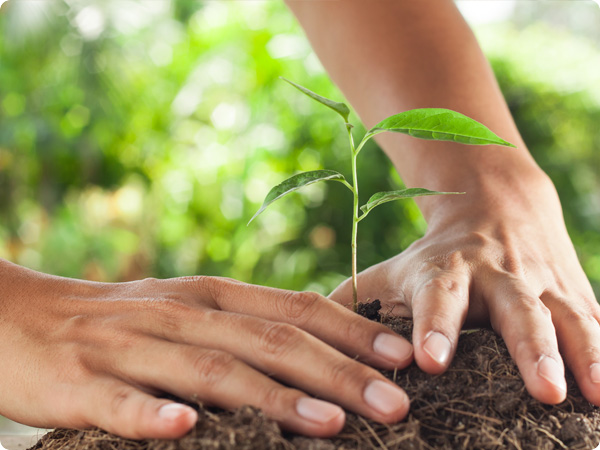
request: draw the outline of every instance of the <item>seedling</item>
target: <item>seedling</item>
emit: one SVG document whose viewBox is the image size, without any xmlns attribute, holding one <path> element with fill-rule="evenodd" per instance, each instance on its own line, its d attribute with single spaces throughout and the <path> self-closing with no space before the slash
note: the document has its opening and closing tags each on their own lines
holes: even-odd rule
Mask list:
<svg viewBox="0 0 600 450">
<path fill-rule="evenodd" d="M 391 201 L 422 196 L 457 194 L 464 194 L 457 192 L 443 192 L 433 191 L 422 188 L 411 188 L 374 193 L 367 202 L 359 208 L 359 197 L 357 167 L 357 158 L 364 145 L 373 137 L 386 131 L 406 134 L 417 138 L 441 141 L 450 141 L 473 145 L 487 145 L 492 144 L 516 148 L 514 145 L 500 138 L 481 123 L 452 110 L 436 108 L 413 109 L 388 117 L 366 132 L 357 147 L 355 145 L 352 133 L 353 125 L 348 122 L 350 111 L 346 104 L 333 101 L 317 94 L 289 80 L 281 78 L 314 100 L 332 109 L 342 117 L 348 134 L 351 156 L 352 184 L 349 183 L 341 173 L 331 170 L 318 170 L 299 173 L 287 179 L 270 190 L 260 208 L 250 220 L 248 224 L 274 202 L 288 194 L 308 185 L 322 181 L 339 181 L 352 192 L 354 198 L 351 246 L 353 299 L 353 310 L 357 310 L 358 291 L 357 282 L 357 235 L 358 225 L 375 207 Z"/>
</svg>

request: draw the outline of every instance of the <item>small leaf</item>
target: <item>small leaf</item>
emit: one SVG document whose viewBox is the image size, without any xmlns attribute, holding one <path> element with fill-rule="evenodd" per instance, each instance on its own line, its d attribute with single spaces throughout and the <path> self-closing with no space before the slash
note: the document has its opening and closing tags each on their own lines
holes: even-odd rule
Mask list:
<svg viewBox="0 0 600 450">
<path fill-rule="evenodd" d="M 308 89 L 289 80 L 283 77 L 279 77 L 283 80 L 295 87 L 302 92 L 313 99 L 328 107 L 332 109 L 342 116 L 347 124 L 350 110 L 346 104 L 334 101 L 321 96 Z"/>
<path fill-rule="evenodd" d="M 266 197 L 261 207 L 249 221 L 248 225 L 273 202 L 284 196 L 305 186 L 318 182 L 331 180 L 345 182 L 344 176 L 338 172 L 331 170 L 317 170 L 297 174 L 287 179 L 278 185 L 272 188 Z"/>
<path fill-rule="evenodd" d="M 366 204 L 360 207 L 365 216 L 373 209 L 381 204 L 397 200 L 422 196 L 440 195 L 459 194 L 465 194 L 458 192 L 443 192 L 433 191 L 422 188 L 410 188 L 401 190 L 380 192 L 373 194 Z"/>
<path fill-rule="evenodd" d="M 478 145 L 496 144 L 511 147 L 515 146 L 499 137 L 482 124 L 470 118 L 452 110 L 437 108 L 424 108 L 411 110 L 388 117 L 370 129 L 365 137 L 364 141 L 379 133 L 386 131 L 403 133 L 415 137 L 423 139 L 445 141 L 452 141 L 465 144 Z"/>
</svg>

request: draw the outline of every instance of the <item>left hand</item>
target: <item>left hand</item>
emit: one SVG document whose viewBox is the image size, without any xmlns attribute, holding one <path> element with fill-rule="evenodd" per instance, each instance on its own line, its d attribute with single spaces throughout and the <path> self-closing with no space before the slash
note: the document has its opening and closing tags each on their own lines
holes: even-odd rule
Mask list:
<svg viewBox="0 0 600 450">
<path fill-rule="evenodd" d="M 595 405 L 600 405 L 600 308 L 580 264 L 563 222 L 559 199 L 551 184 L 546 184 L 541 191 L 507 199 L 467 195 L 440 203 L 440 208 L 429 222 L 429 228 L 425 236 L 411 245 L 406 251 L 359 274 L 358 280 L 359 300 L 380 299 L 385 312 L 391 310 L 396 315 L 414 317 L 413 342 L 416 362 L 427 373 L 441 373 L 447 369 L 456 350 L 460 330 L 464 326 L 492 326 L 504 339 L 532 396 L 545 403 L 555 404 L 564 400 L 566 396 L 563 359 L 574 374 L 584 396 Z M 348 279 L 331 294 L 331 298 L 341 303 L 347 303 L 353 291 Z"/>
</svg>

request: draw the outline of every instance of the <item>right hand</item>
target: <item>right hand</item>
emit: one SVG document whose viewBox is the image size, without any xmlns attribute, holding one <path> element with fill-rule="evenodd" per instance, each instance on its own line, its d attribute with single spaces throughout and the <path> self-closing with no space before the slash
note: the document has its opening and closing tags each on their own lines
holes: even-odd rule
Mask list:
<svg viewBox="0 0 600 450">
<path fill-rule="evenodd" d="M 403 368 L 412 362 L 412 345 L 382 325 L 364 319 L 316 293 L 286 291 L 245 284 L 234 280 L 214 277 L 193 277 L 111 284 L 68 279 L 41 274 L 0 260 L 0 361 L 0 414 L 30 426 L 80 428 L 96 426 L 127 438 L 178 438 L 191 430 L 198 416 L 192 408 L 153 396 L 162 392 L 231 410 L 247 403 L 260 408 L 287 430 L 318 437 L 334 435 L 342 429 L 346 417 L 339 405 L 377 421 L 392 423 L 405 417 L 410 405 L 405 393 L 375 370 L 355 360 L 386 369 Z"/>
</svg>

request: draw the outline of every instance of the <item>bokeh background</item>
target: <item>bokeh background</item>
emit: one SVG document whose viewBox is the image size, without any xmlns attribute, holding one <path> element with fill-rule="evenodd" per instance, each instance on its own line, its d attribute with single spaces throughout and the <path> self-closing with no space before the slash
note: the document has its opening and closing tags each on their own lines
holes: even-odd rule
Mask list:
<svg viewBox="0 0 600 450">
<path fill-rule="evenodd" d="M 343 98 L 329 79 L 292 16 L 280 1 L 110 0 L 11 0 L 0 9 L 0 257 L 51 274 L 105 281 L 200 274 L 228 276 L 255 283 L 291 289 L 309 289 L 328 294 L 350 272 L 350 194 L 338 183 L 320 183 L 275 205 L 247 228 L 246 224 L 272 186 L 298 171 L 330 168 L 349 173 L 345 131 L 336 114 L 311 101 L 277 79 L 283 75 L 335 100 Z M 567 224 L 584 267 L 598 295 L 600 291 L 600 10 L 592 1 L 505 1 L 458 1 L 467 19 L 472 23 L 496 73 L 520 129 L 535 158 L 553 179 L 562 198 Z M 426 225 L 413 201 L 379 207 L 360 227 L 359 267 L 364 268 L 398 253 L 425 232 Z M 361 191 L 366 194 L 400 187 L 402 183 L 384 155 L 374 144 L 361 154 Z M 0 422 L 0 432 L 11 427 Z"/>
</svg>

